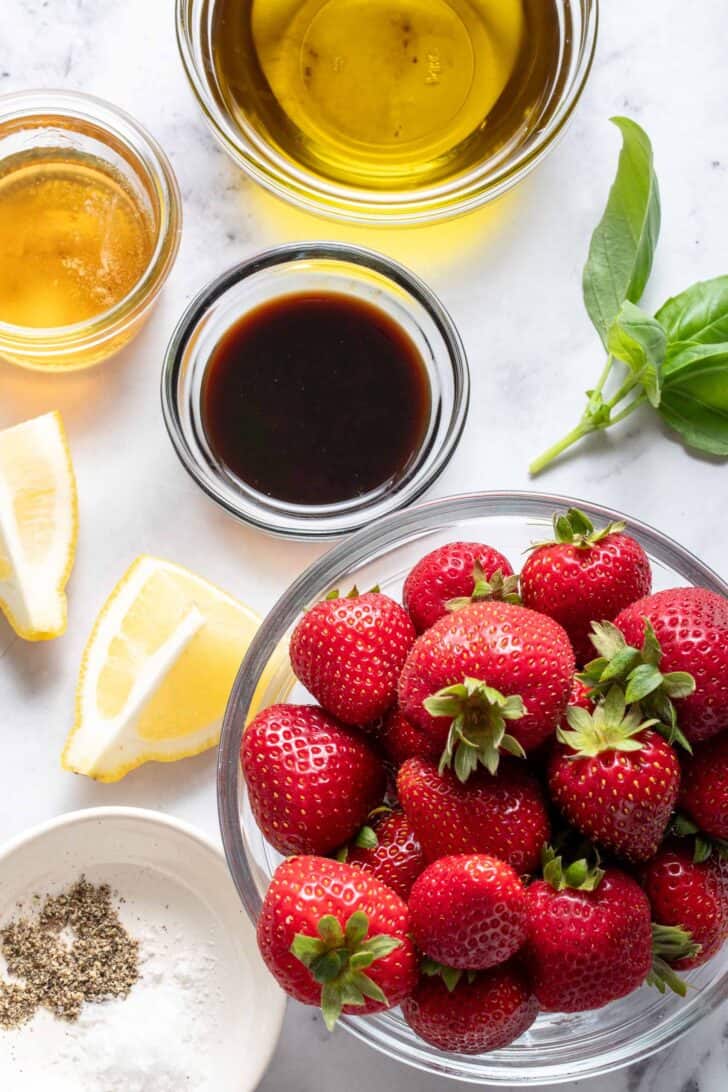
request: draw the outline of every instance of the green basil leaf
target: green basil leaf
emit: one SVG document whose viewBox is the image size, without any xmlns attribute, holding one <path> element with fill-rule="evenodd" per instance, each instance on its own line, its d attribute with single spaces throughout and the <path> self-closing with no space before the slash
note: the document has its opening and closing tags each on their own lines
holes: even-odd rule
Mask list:
<svg viewBox="0 0 728 1092">
<path fill-rule="evenodd" d="M 626 299 L 636 304 L 641 297 L 650 274 L 660 228 L 661 213 L 658 182 L 654 171 L 652 147 L 647 134 L 633 120 L 616 116 L 613 120 L 622 133 L 623 141 L 616 177 L 610 192 L 604 214 L 592 237 L 589 254 L 583 277 L 583 291 L 586 310 L 606 347 L 610 328 Z"/>
<path fill-rule="evenodd" d="M 689 346 L 682 352 L 670 353 L 663 372 L 663 389 L 659 412 L 668 425 L 678 431 L 687 445 L 710 454 L 728 457 L 728 344 L 711 346 Z"/>
<path fill-rule="evenodd" d="M 721 276 L 711 280 L 697 283 L 678 295 L 669 299 L 657 313 L 656 317 L 666 330 L 671 342 L 712 345 L 728 341 L 728 276 Z"/>
<path fill-rule="evenodd" d="M 634 375 L 640 379 L 649 400 L 654 407 L 660 406 L 661 373 L 666 354 L 667 336 L 660 323 L 629 301 L 625 301 L 609 330 L 607 346 L 609 352 L 627 366 Z"/>
</svg>

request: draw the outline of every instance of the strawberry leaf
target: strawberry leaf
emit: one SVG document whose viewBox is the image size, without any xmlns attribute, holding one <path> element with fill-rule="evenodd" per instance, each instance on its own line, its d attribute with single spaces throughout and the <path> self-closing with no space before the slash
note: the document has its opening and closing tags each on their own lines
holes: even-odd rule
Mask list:
<svg viewBox="0 0 728 1092">
<path fill-rule="evenodd" d="M 344 934 L 347 947 L 354 952 L 361 945 L 367 935 L 369 927 L 369 923 L 367 915 L 362 911 L 356 911 L 349 918 L 346 923 Z"/>
<path fill-rule="evenodd" d="M 661 673 L 657 667 L 648 663 L 643 663 L 632 670 L 627 677 L 627 686 L 625 694 L 625 699 L 628 704 L 632 704 L 640 702 L 649 695 L 653 693 L 663 685 L 664 679 Z"/>
<path fill-rule="evenodd" d="M 512 736 L 506 737 L 506 722 L 520 719 L 527 712 L 522 699 L 516 695 L 506 696 L 478 679 L 466 677 L 462 683 L 447 687 L 425 700 L 424 707 L 431 716 L 443 716 L 451 719 L 447 742 L 440 761 L 440 772 L 449 767 L 453 768 L 457 778 L 464 784 L 480 763 L 493 775 L 498 770 L 501 748 L 522 758 L 525 754 Z"/>
<path fill-rule="evenodd" d="M 361 949 L 367 953 L 372 955 L 375 960 L 385 957 L 403 944 L 401 940 L 384 935 L 379 935 L 365 942 L 361 945 Z"/>
<path fill-rule="evenodd" d="M 316 938 L 307 936 L 303 934 L 297 934 L 295 937 L 291 946 L 291 951 L 294 956 L 310 968 L 315 959 L 319 958 L 326 950 L 324 942 Z"/>
<path fill-rule="evenodd" d="M 387 1000 L 386 996 L 380 987 L 368 976 L 362 973 L 358 973 L 355 979 L 356 984 L 364 996 L 382 1004 L 387 1005 Z"/>
<path fill-rule="evenodd" d="M 367 997 L 387 1005 L 383 991 L 364 971 L 402 945 L 402 939 L 381 934 L 368 938 L 369 918 L 363 911 L 356 911 L 348 918 L 345 929 L 334 915 L 324 915 L 317 924 L 319 938 L 298 934 L 294 938 L 290 951 L 309 969 L 314 979 L 321 984 L 321 1006 L 327 1028 L 332 1030 L 345 1005 L 363 1006 Z"/>
<path fill-rule="evenodd" d="M 645 627 L 642 648 L 638 649 L 629 646 L 620 630 L 611 622 L 593 623 L 591 639 L 600 657 L 590 662 L 577 677 L 587 686 L 591 698 L 595 701 L 602 699 L 616 683 L 624 690 L 626 703 L 639 707 L 643 715 L 656 722 L 657 730 L 672 744 L 677 744 L 691 753 L 690 744 L 679 727 L 677 711 L 672 699 L 686 697 L 695 691 L 695 680 L 687 672 L 675 672 L 664 675 L 659 670 L 663 650 L 648 619 L 644 619 Z"/>
<path fill-rule="evenodd" d="M 317 930 L 319 935 L 327 947 L 339 947 L 343 945 L 344 941 L 344 934 L 337 918 L 332 915 L 325 915 L 318 921 Z"/>
<path fill-rule="evenodd" d="M 322 987 L 321 1003 L 321 1007 L 325 1024 L 330 1033 L 334 1029 L 335 1025 L 341 1014 L 343 1006 L 343 991 L 332 983 L 328 983 Z M 360 1002 L 354 1001 L 354 1005 Z"/>
<path fill-rule="evenodd" d="M 686 995 L 687 985 L 676 973 L 670 964 L 684 958 L 692 958 L 701 951 L 701 945 L 693 941 L 692 934 L 680 926 L 668 926 L 652 923 L 653 943 L 653 964 L 646 980 L 647 984 L 656 987 L 659 992 L 664 994 L 668 988 L 673 992 L 682 997 Z"/>
<path fill-rule="evenodd" d="M 440 976 L 449 992 L 453 991 L 462 977 L 464 971 L 454 968 L 442 964 L 428 957 L 426 957 L 421 961 L 420 968 L 421 973 L 427 976 Z"/>
<path fill-rule="evenodd" d="M 364 849 L 375 849 L 378 845 L 378 838 L 373 828 L 365 824 L 360 830 L 355 839 L 354 844 L 356 847 Z"/>
<path fill-rule="evenodd" d="M 621 521 L 614 521 L 600 529 L 595 529 L 593 524 L 587 515 L 577 508 L 569 508 L 566 514 L 556 513 L 553 518 L 553 528 L 554 538 L 533 543 L 528 550 L 533 550 L 546 546 L 561 544 L 572 545 L 580 549 L 589 549 L 608 536 L 625 530 L 626 524 Z"/>
</svg>

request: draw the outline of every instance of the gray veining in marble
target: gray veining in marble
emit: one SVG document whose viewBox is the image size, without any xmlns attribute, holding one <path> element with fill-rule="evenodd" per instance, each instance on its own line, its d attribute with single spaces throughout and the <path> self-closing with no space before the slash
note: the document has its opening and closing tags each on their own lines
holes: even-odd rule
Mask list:
<svg viewBox="0 0 728 1092">
<path fill-rule="evenodd" d="M 283 206 L 246 180 L 218 148 L 203 123 L 181 71 L 174 40 L 172 0 L 2 0 L 0 16 L 0 90 L 55 86 L 91 91 L 126 108 L 150 128 L 170 154 L 184 194 L 185 230 L 180 256 L 156 315 L 137 342 L 112 363 L 91 373 L 50 379 L 0 364 L 0 428 L 52 408 L 61 408 L 69 429 L 81 494 L 82 535 L 71 590 L 69 634 L 55 644 L 26 648 L 0 621 L 0 705 L 4 746 L 0 775 L 0 840 L 61 811 L 105 802 L 160 807 L 216 833 L 213 755 L 166 769 L 145 768 L 117 786 L 97 786 L 61 773 L 56 759 L 69 724 L 76 670 L 85 638 L 104 595 L 135 555 L 147 551 L 185 563 L 265 611 L 287 582 L 320 552 L 316 547 L 272 542 L 229 521 L 206 501 L 180 468 L 166 438 L 157 402 L 161 353 L 178 316 L 193 292 L 231 263 L 265 246 L 294 239 L 327 237 L 371 244 L 414 266 L 439 291 L 461 328 L 473 367 L 472 413 L 462 444 L 434 495 L 480 488 L 528 488 L 527 460 L 574 424 L 601 363 L 599 346 L 580 302 L 580 275 L 589 237 L 605 199 L 620 142 L 607 117 L 627 112 L 644 124 L 653 138 L 663 194 L 664 228 L 646 304 L 653 305 L 696 280 L 728 271 L 728 78 L 726 74 L 726 7 L 723 0 L 604 1 L 598 60 L 574 123 L 556 151 L 528 182 L 496 205 L 455 224 L 408 231 L 366 231 L 324 222 Z M 645 410 L 609 437 L 598 437 L 541 479 L 538 487 L 597 500 L 635 514 L 674 535 L 728 577 L 725 466 L 690 454 Z M 329 1038 L 312 1012 L 291 1004 L 284 1034 L 261 1092 L 370 1092 L 437 1092 L 448 1083 L 402 1070 L 340 1031 Z M 627 1072 L 592 1081 L 588 1092 L 723 1092 L 728 1086 L 728 1012 L 723 1011 L 669 1051 Z"/>
</svg>

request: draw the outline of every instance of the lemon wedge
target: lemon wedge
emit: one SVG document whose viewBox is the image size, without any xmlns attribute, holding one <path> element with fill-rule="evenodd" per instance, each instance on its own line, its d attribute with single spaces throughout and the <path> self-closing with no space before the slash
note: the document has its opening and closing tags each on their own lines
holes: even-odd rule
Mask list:
<svg viewBox="0 0 728 1092">
<path fill-rule="evenodd" d="M 78 523 L 75 478 L 66 436 L 60 415 L 53 412 L 0 431 L 0 607 L 17 634 L 24 639 L 38 641 L 54 638 L 66 631 L 67 605 L 65 589 L 74 561 Z"/>
<path fill-rule="evenodd" d="M 238 667 L 261 621 L 255 613 L 203 579 L 177 565 L 143 555 L 132 565 L 105 603 L 96 622 L 84 654 L 76 694 L 76 721 L 69 735 L 62 757 L 63 768 L 106 782 L 118 781 L 132 770 L 149 761 L 169 762 L 198 754 L 218 744 L 223 713 Z"/>
</svg>

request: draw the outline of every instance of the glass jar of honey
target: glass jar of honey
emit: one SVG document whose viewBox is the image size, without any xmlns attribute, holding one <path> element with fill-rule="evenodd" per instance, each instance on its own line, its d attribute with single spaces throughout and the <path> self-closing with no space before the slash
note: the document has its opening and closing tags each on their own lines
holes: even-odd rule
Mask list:
<svg viewBox="0 0 728 1092">
<path fill-rule="evenodd" d="M 0 356 L 19 365 L 44 371 L 88 368 L 115 353 L 137 333 L 152 307 L 177 255 L 181 225 L 180 196 L 172 168 L 158 143 L 128 115 L 105 102 L 78 93 L 37 91 L 0 97 Z"/>
</svg>

